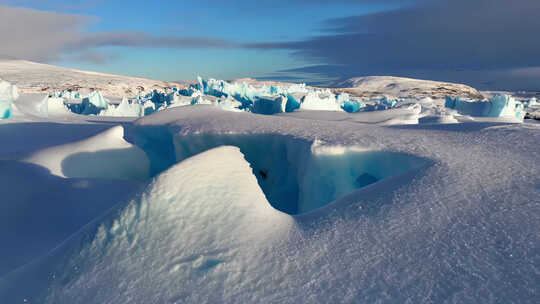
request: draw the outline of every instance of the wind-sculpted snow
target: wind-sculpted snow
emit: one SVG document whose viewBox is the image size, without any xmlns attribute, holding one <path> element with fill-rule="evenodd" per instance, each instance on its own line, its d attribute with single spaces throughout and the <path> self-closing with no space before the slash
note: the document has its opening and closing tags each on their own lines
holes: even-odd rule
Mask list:
<svg viewBox="0 0 540 304">
<path fill-rule="evenodd" d="M 265 134 L 246 135 L 242 134 L 202 134 L 187 136 L 173 136 L 173 140 L 177 162 L 215 147 L 228 145 L 239 147 L 245 158 L 250 164 L 259 184 L 271 205 L 281 211 L 291 214 L 299 214 L 309 212 L 324 206 L 355 190 L 393 176 L 397 176 L 425 165 L 428 161 L 414 156 L 401 153 L 374 151 L 353 146 L 347 147 L 323 146 L 320 141 L 310 142 L 281 135 Z"/>
<path fill-rule="evenodd" d="M 445 107 L 450 109 L 454 109 L 461 114 L 482 117 L 505 117 L 514 118 L 520 121 L 522 121 L 525 115 L 524 107 L 523 104 L 508 95 L 502 94 L 498 94 L 486 101 L 466 101 L 459 98 L 455 98 L 447 97 Z"/>
<path fill-rule="evenodd" d="M 262 276 L 275 265 L 262 266 L 260 262 L 277 253 L 273 250 L 286 240 L 294 222 L 291 217 L 273 209 L 267 202 L 247 163 L 237 148 L 223 147 L 197 156 L 173 167 L 156 178 L 141 195 L 86 229 L 46 259 L 28 268 L 37 270 L 40 274 L 30 280 L 38 284 L 36 291 L 27 293 L 29 301 L 43 303 L 110 303 L 117 302 L 128 303 L 220 302 L 226 299 L 235 300 L 237 291 L 228 288 L 216 293 L 199 293 L 198 291 L 217 289 L 232 284 L 236 285 L 235 289 L 256 288 L 259 283 L 251 274 Z M 13 294 L 20 292 L 24 296 L 26 288 L 20 285 Z M 0 281 L 0 288 L 5 287 L 7 282 Z M 241 188 L 235 187 L 236 182 L 243 184 Z"/>
<path fill-rule="evenodd" d="M 16 86 L 9 83 L 0 79 L 0 119 L 5 119 L 11 117 L 11 108 L 13 101 L 19 97 L 18 90 Z"/>
<path fill-rule="evenodd" d="M 34 152 L 33 154 L 25 158 L 24 161 L 42 166 L 50 170 L 52 174 L 64 177 L 93 178 L 126 179 L 145 180 L 149 175 L 149 166 L 148 159 L 144 152 L 137 147 L 127 142 L 123 139 L 124 131 L 122 126 L 116 126 L 104 132 L 83 140 L 59 146 L 55 146 Z"/>
<path fill-rule="evenodd" d="M 152 156 L 144 146 L 152 162 L 163 156 L 171 159 L 169 170 L 156 172 L 157 176 L 144 192 L 92 224 L 47 256 L 0 279 L 0 302 L 75 303 L 250 303 L 536 303 L 540 293 L 538 286 L 540 238 L 537 232 L 540 220 L 539 151 L 540 134 L 537 125 L 466 122 L 460 124 L 383 127 L 346 120 L 323 121 L 306 115 L 298 119 L 294 114 L 262 116 L 222 111 L 212 106 L 174 108 L 142 118 L 126 134 L 128 139 L 141 146 L 144 141 L 155 149 Z M 175 165 L 179 145 L 196 147 L 209 141 L 191 142 L 194 137 L 221 138 L 240 136 L 284 137 L 317 155 L 335 156 L 366 151 L 402 153 L 426 160 L 424 166 L 375 182 L 373 173 L 357 176 L 356 181 L 370 185 L 354 191 L 319 209 L 292 217 L 272 208 L 254 170 L 267 159 L 284 164 L 283 157 L 274 157 L 279 153 L 295 156 L 298 150 L 267 144 L 267 156 L 254 161 L 245 148 L 223 147 L 200 154 Z M 356 164 L 344 161 L 343 171 Z M 241 141 L 222 143 L 242 146 Z"/>
<path fill-rule="evenodd" d="M 157 150 L 168 144 L 172 146 L 172 168 L 160 173 L 145 192 L 94 223 L 48 256 L 0 280 L 0 302 L 76 303 L 221 302 L 390 302 L 497 302 L 490 299 L 508 302 L 533 303 L 538 296 L 537 225 L 539 218 L 538 151 L 530 149 L 539 143 L 538 129 L 533 126 L 468 123 L 446 126 L 434 125 L 385 128 L 348 121 L 323 121 L 305 116 L 259 116 L 221 111 L 209 105 L 161 111 L 138 121 L 128 136 L 141 135 Z M 271 181 L 274 173 L 282 168 L 301 166 L 302 149 L 323 157 L 320 164 L 329 165 L 333 157 L 344 156 L 341 171 L 346 172 L 358 164 L 357 158 L 347 163 L 347 154 L 368 151 L 402 153 L 429 160 L 424 167 L 383 179 L 370 172 L 354 176 L 356 182 L 370 186 L 355 191 L 316 211 L 293 217 L 270 208 L 269 189 L 260 180 Z M 241 148 L 222 148 L 208 152 L 174 165 L 192 154 L 223 144 L 232 144 Z M 261 138 L 263 154 L 248 137 Z M 291 148 L 277 140 L 264 142 L 264 138 L 286 138 Z M 152 142 L 152 136 L 161 137 L 156 128 L 170 135 Z M 272 164 L 267 171 L 265 161 Z"/>
<path fill-rule="evenodd" d="M 101 215 L 119 202 L 131 198 L 134 192 L 141 187 L 140 183 L 135 181 L 126 181 L 98 179 L 67 179 L 52 175 L 44 168 L 36 165 L 10 160 L 0 160 L 0 191 L 1 195 L 0 206 L 0 238 L 2 245 L 0 252 L 0 277 L 48 253 L 86 225 Z"/>
</svg>

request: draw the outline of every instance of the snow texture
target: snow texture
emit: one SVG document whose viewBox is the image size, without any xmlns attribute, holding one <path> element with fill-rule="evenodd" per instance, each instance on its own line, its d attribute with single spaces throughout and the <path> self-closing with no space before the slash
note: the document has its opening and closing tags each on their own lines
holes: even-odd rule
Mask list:
<svg viewBox="0 0 540 304">
<path fill-rule="evenodd" d="M 428 97 L 435 99 L 443 99 L 447 96 L 454 97 L 460 97 L 476 99 L 482 98 L 482 95 L 474 88 L 461 84 L 449 83 L 398 77 L 384 76 L 370 76 L 366 77 L 358 77 L 349 79 L 335 84 L 335 88 L 342 88 L 337 91 L 343 91 L 355 96 L 370 98 L 380 98 L 386 95 L 407 99 L 416 99 Z"/>
<path fill-rule="evenodd" d="M 93 223 L 50 254 L 0 279 L 0 301 L 8 303 L 25 299 L 32 302 L 51 303 L 185 302 L 191 303 L 243 302 L 326 303 L 397 303 L 506 302 L 535 303 L 538 296 L 538 226 L 540 210 L 538 179 L 540 173 L 538 145 L 540 141 L 539 129 L 533 125 L 471 122 L 451 125 L 423 125 L 386 127 L 349 121 L 326 121 L 307 115 L 320 112 L 303 112 L 266 116 L 222 111 L 213 106 L 174 107 L 137 120 L 127 137 L 145 150 L 151 163 L 170 158 L 170 165 L 162 169 L 145 191 Z M 274 157 L 278 153 L 294 156 L 299 150 L 283 148 L 278 142 L 273 146 L 267 136 L 280 137 L 308 147 L 313 155 L 344 160 L 333 168 L 346 174 L 357 161 L 347 162 L 348 153 L 376 152 L 389 167 L 393 165 L 392 158 L 378 152 L 403 153 L 421 159 L 422 167 L 414 166 L 403 174 L 381 179 L 372 170 L 355 176 L 359 188 L 314 211 L 294 216 L 279 212 L 269 205 L 270 192 L 282 183 L 269 187 L 262 186 L 255 172 L 265 168 L 256 166 L 265 162 L 272 164 L 266 175 L 268 180 L 274 170 L 290 167 L 295 158 Z M 179 147 L 193 148 L 213 137 L 223 141 L 228 136 L 242 134 L 261 140 L 258 145 L 268 147 L 267 154 L 256 153 L 258 160 L 250 158 L 250 150 L 242 154 L 242 141 L 229 142 L 241 148 L 222 147 L 189 158 Z M 197 136 L 203 136 L 201 141 L 191 140 Z"/>
<path fill-rule="evenodd" d="M 138 94 L 147 94 L 151 92 L 155 89 L 163 90 L 169 87 L 182 86 L 185 84 L 174 83 L 127 76 L 115 75 L 71 69 L 45 64 L 21 60 L 8 60 L 0 59 L 0 78 L 18 86 L 21 93 L 28 94 L 37 94 L 46 93 L 50 95 L 54 95 L 58 92 L 72 92 L 70 93 L 63 93 L 61 97 L 70 98 L 77 98 L 77 93 L 86 95 L 93 91 L 97 90 L 101 91 L 104 96 L 110 97 L 121 98 L 125 96 L 129 98 L 136 98 Z"/>
<path fill-rule="evenodd" d="M 63 145 L 52 147 L 37 151 L 23 160 L 26 162 L 35 164 L 49 169 L 52 174 L 63 177 L 94 178 L 134 179 L 141 180 L 148 178 L 149 174 L 149 162 L 145 153 L 137 147 L 123 140 L 124 130 L 122 126 L 116 126 L 104 132 L 84 140 Z"/>
</svg>

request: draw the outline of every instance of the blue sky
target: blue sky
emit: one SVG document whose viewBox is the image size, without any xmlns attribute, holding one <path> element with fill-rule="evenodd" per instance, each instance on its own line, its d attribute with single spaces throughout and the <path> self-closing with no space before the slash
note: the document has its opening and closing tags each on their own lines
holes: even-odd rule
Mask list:
<svg viewBox="0 0 540 304">
<path fill-rule="evenodd" d="M 356 3 L 352 1 L 317 1 L 313 3 L 306 1 L 215 1 L 211 0 L 189 1 L 145 1 L 141 0 L 123 1 L 13 1 L 8 4 L 61 13 L 74 14 L 96 17 L 83 29 L 88 32 L 135 31 L 143 32 L 158 36 L 165 35 L 170 36 L 209 37 L 222 39 L 236 43 L 275 42 L 304 39 L 321 32 L 321 22 L 327 19 L 379 11 L 398 6 L 394 3 Z M 101 47 L 91 51 L 102 53 L 105 57 L 101 63 L 82 59 L 78 56 L 64 55 L 51 63 L 76 68 L 170 80 L 185 79 L 193 79 L 198 75 L 222 78 L 230 78 L 256 76 L 261 77 L 272 75 L 276 71 L 307 66 L 313 64 L 312 60 L 291 56 L 291 50 L 263 50 L 236 48 L 189 49 L 138 47 Z"/>
<path fill-rule="evenodd" d="M 82 69 L 168 80 L 194 79 L 197 75 L 227 79 L 242 77 L 289 79 L 311 83 L 368 75 L 396 75 L 467 83 L 480 88 L 515 89 L 540 89 L 540 69 L 539 42 L 534 38 L 540 27 L 540 0 L 447 0 L 254 0 L 144 1 L 71 0 L 0 0 L 0 14 L 7 16 L 0 21 L 0 36 L 10 44 L 0 47 L 0 57 L 22 58 Z M 13 34 L 9 27 L 17 28 L 18 35 Z M 29 37 L 20 40 L 14 36 Z"/>
</svg>

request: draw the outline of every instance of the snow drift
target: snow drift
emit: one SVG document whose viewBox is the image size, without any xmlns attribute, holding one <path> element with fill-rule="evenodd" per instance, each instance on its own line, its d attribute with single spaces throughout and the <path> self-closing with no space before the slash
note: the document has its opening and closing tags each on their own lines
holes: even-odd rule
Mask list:
<svg viewBox="0 0 540 304">
<path fill-rule="evenodd" d="M 23 161 L 41 166 L 50 170 L 52 174 L 63 177 L 94 178 L 101 177 L 99 178 L 132 179 L 143 180 L 149 177 L 149 162 L 145 153 L 137 147 L 123 140 L 124 130 L 122 126 L 116 126 L 104 132 L 84 140 L 58 146 L 48 148 L 35 152 Z"/>
<path fill-rule="evenodd" d="M 269 205 L 238 148 L 224 147 L 198 155 L 173 167 L 157 177 L 141 196 L 111 212 L 104 218 L 89 226 L 48 257 L 14 274 L 18 278 L 26 277 L 29 281 L 21 285 L 12 285 L 10 280 L 0 280 L 0 300 L 10 302 L 24 298 L 31 302 L 45 303 L 134 302 L 140 303 L 209 302 L 233 301 L 237 296 L 234 289 L 255 288 L 258 284 L 252 273 L 262 275 L 276 265 L 268 265 L 262 268 L 262 261 L 275 254 L 273 247 L 280 244 L 287 236 L 294 223 L 291 217 L 274 209 Z M 192 292 L 224 287 L 235 283 L 236 288 L 222 288 L 222 293 Z M 33 285 L 31 290 L 26 289 L 28 285 Z M 3 293 L 9 285 L 8 294 Z"/>
</svg>

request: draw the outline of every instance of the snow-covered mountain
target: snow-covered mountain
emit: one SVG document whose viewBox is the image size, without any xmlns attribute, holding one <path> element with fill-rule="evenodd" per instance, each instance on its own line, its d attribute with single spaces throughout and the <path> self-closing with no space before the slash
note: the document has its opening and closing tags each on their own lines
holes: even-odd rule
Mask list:
<svg viewBox="0 0 540 304">
<path fill-rule="evenodd" d="M 170 82 L 87 71 L 71 69 L 52 65 L 20 60 L 0 60 L 0 78 L 16 85 L 21 93 L 51 93 L 59 91 L 70 90 L 86 93 L 95 90 L 101 91 L 104 96 L 120 98 L 124 97 L 135 97 L 139 92 L 148 93 L 155 89 L 162 90 L 168 87 L 186 87 L 187 82 Z M 475 89 L 467 85 L 406 78 L 386 76 L 371 76 L 365 77 L 352 78 L 334 85 L 336 91 L 342 91 L 358 97 L 374 97 L 386 95 L 402 98 L 417 98 L 430 97 L 436 99 L 443 99 L 447 96 L 456 97 L 465 97 L 473 99 L 483 99 L 482 94 Z M 269 85 L 289 86 L 294 84 L 285 82 L 267 81 L 259 81 L 250 78 L 234 79 L 232 83 L 246 83 L 252 85 Z"/>
<path fill-rule="evenodd" d="M 58 91 L 70 90 L 85 93 L 95 90 L 100 90 L 104 96 L 120 98 L 125 97 L 135 97 L 139 92 L 144 93 L 148 93 L 155 89 L 162 89 L 173 86 L 179 86 L 179 83 L 174 83 L 155 80 L 94 72 L 71 69 L 52 65 L 20 60 L 0 60 L 0 78 L 18 86 L 20 93 L 52 93 Z"/>
<path fill-rule="evenodd" d="M 341 90 L 355 96 L 368 97 L 383 95 L 389 95 L 401 98 L 418 98 L 429 97 L 435 99 L 443 99 L 447 96 L 456 97 L 466 97 L 472 99 L 483 99 L 482 93 L 467 85 L 416 79 L 387 76 L 369 76 L 367 77 L 358 77 L 349 79 L 335 84 L 335 88 L 341 88 Z"/>
</svg>

